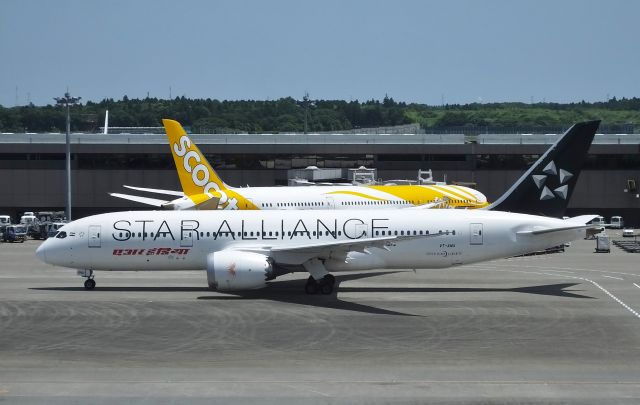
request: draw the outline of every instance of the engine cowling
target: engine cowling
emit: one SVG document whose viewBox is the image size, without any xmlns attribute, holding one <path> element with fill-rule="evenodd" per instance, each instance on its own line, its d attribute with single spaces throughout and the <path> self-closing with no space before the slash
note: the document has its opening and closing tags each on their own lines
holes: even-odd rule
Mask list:
<svg viewBox="0 0 640 405">
<path fill-rule="evenodd" d="M 207 279 L 209 287 L 224 291 L 258 289 L 266 286 L 266 280 L 271 278 L 273 271 L 273 266 L 271 260 L 266 256 L 262 254 L 251 252 L 230 250 L 228 251 L 220 251 L 212 253 L 207 256 Z"/>
</svg>

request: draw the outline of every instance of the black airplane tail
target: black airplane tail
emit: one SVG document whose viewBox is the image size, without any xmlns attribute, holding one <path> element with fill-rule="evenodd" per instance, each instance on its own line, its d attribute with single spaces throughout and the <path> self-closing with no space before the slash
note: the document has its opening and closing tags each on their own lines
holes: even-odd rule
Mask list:
<svg viewBox="0 0 640 405">
<path fill-rule="evenodd" d="M 562 217 L 565 213 L 569 201 L 576 184 L 591 144 L 601 121 L 597 120 L 575 124 L 568 130 L 516 181 L 512 187 L 486 209 L 556 217 Z"/>
</svg>

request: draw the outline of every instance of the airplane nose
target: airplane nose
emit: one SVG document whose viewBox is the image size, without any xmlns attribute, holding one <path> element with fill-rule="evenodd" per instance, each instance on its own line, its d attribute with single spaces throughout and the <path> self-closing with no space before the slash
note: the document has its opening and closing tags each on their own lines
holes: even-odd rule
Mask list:
<svg viewBox="0 0 640 405">
<path fill-rule="evenodd" d="M 45 241 L 37 248 L 35 253 L 39 260 L 40 259 L 42 261 L 46 263 L 46 241 Z"/>
</svg>

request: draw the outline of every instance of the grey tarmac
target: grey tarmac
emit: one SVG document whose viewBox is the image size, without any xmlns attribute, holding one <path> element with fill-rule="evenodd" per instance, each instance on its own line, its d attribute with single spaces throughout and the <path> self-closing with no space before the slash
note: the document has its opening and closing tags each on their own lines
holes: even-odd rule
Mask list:
<svg viewBox="0 0 640 405">
<path fill-rule="evenodd" d="M 629 254 L 613 246 L 611 253 L 594 253 L 595 241 L 579 240 L 562 253 L 514 258 L 442 270 L 384 270 L 335 274 L 339 285 L 334 295 L 307 296 L 304 292 L 305 274 L 287 275 L 273 282 L 266 289 L 240 294 L 222 294 L 207 289 L 205 272 L 96 272 L 97 289 L 86 292 L 74 270 L 44 265 L 33 256 L 38 243 L 0 244 L 0 403 L 107 403 L 333 404 L 440 403 L 513 404 L 640 404 L 640 254 Z M 615 239 L 620 231 L 609 231 Z"/>
</svg>

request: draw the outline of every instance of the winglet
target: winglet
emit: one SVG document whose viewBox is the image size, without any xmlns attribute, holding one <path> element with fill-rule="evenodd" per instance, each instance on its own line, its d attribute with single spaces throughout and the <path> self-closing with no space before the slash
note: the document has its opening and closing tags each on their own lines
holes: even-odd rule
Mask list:
<svg viewBox="0 0 640 405">
<path fill-rule="evenodd" d="M 176 167 L 184 194 L 188 196 L 210 193 L 213 191 L 225 190 L 229 188 L 220 178 L 211 166 L 205 157 L 198 148 L 187 135 L 185 131 L 178 121 L 167 119 L 162 120 L 167 135 L 171 151 Z"/>
<path fill-rule="evenodd" d="M 560 137 L 515 183 L 510 189 L 486 209 L 556 217 L 562 217 L 564 214 L 585 160 L 590 146 L 600 123 L 599 120 L 575 124 Z"/>
</svg>

